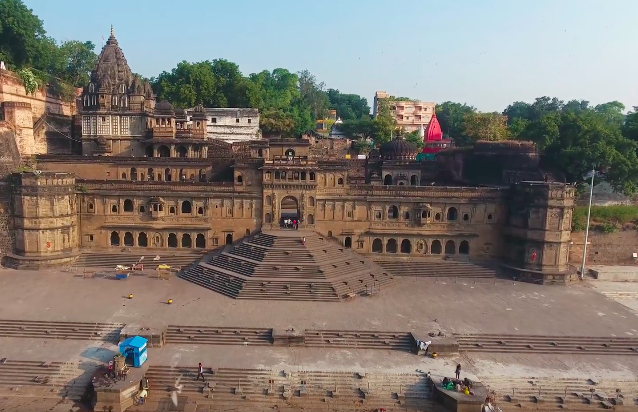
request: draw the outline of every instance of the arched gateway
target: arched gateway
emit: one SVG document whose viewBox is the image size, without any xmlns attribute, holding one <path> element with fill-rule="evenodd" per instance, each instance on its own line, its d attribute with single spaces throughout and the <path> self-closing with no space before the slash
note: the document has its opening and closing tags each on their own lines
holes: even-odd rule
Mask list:
<svg viewBox="0 0 638 412">
<path fill-rule="evenodd" d="M 280 224 L 283 226 L 285 220 L 299 220 L 299 206 L 298 201 L 295 197 L 291 196 L 286 196 L 281 200 L 280 211 Z"/>
</svg>

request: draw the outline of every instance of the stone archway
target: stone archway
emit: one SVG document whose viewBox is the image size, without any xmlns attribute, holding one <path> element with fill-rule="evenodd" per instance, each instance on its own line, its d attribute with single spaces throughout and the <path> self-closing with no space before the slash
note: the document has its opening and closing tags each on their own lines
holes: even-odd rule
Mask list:
<svg viewBox="0 0 638 412">
<path fill-rule="evenodd" d="M 283 226 L 283 221 L 287 219 L 295 220 L 299 221 L 299 202 L 295 197 L 291 196 L 286 196 L 281 199 L 280 205 L 280 222 Z"/>
</svg>

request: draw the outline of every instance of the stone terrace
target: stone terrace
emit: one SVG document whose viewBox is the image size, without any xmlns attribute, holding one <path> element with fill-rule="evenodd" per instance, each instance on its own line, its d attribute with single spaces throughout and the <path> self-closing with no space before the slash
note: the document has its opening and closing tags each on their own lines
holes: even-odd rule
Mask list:
<svg viewBox="0 0 638 412">
<path fill-rule="evenodd" d="M 343 298 L 376 293 L 381 288 L 391 283 L 395 279 L 375 263 L 351 250 L 344 248 L 314 232 L 287 230 L 263 232 L 251 238 L 244 239 L 240 244 L 227 247 L 197 265 L 182 272 L 179 277 L 227 296 L 239 299 L 270 300 L 301 300 L 336 302 Z"/>
</svg>

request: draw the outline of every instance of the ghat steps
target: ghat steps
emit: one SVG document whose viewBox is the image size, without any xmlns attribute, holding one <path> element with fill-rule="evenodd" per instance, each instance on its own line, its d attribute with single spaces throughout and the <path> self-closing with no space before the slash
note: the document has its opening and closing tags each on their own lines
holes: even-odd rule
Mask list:
<svg viewBox="0 0 638 412">
<path fill-rule="evenodd" d="M 78 400 L 83 396 L 98 365 L 89 363 L 28 361 L 7 359 L 4 363 L 0 363 L 0 388 L 4 391 L 10 391 L 12 396 L 28 396 L 46 398 L 66 398 L 74 400 Z"/>
<path fill-rule="evenodd" d="M 182 395 L 199 402 L 198 398 L 214 400 L 215 404 L 233 401 L 246 401 L 264 403 L 280 403 L 284 399 L 290 404 L 296 404 L 305 408 L 330 403 L 337 405 L 369 404 L 370 406 L 391 408 L 401 404 L 422 407 L 431 406 L 431 381 L 423 375 L 413 374 L 391 374 L 373 373 L 361 374 L 348 372 L 296 371 L 292 372 L 257 369 L 242 369 L 218 368 L 213 371 L 205 370 L 206 383 L 196 380 L 197 367 L 150 366 L 147 373 L 151 387 L 151 401 L 154 393 L 164 393 L 169 394 L 176 378 L 181 376 L 180 384 L 183 384 Z"/>
<path fill-rule="evenodd" d="M 116 323 L 101 323 L 67 322 L 31 321 L 17 320 L 0 320 L 0 337 L 52 339 L 87 340 L 97 340 L 117 343 L 119 340 L 119 334 L 124 325 Z"/>
<path fill-rule="evenodd" d="M 514 405 L 519 404 L 523 407 L 540 407 L 550 409 L 562 408 L 575 410 L 592 409 L 602 409 L 609 405 L 614 403 L 613 399 L 616 398 L 616 390 L 619 389 L 625 406 L 634 406 L 638 397 L 638 390 L 636 386 L 636 381 L 598 380 L 571 378 L 537 377 L 527 378 L 506 376 L 500 377 L 486 376 L 478 377 L 480 381 L 496 393 L 497 401 L 502 401 L 502 408 L 507 409 L 508 402 Z M 603 405 L 603 402 L 608 402 L 608 405 Z"/>
<path fill-rule="evenodd" d="M 556 354 L 603 355 L 638 355 L 638 338 L 622 337 L 598 337 L 576 336 L 554 336 L 528 335 L 469 334 L 465 335 L 455 335 L 461 352 L 482 352 L 515 353 Z"/>
<path fill-rule="evenodd" d="M 403 260 L 390 260 L 385 259 L 374 261 L 394 276 L 433 278 L 476 278 L 487 279 L 496 278 L 498 275 L 495 269 L 486 266 L 465 262 L 423 259 Z"/>
<path fill-rule="evenodd" d="M 129 266 L 137 263 L 142 256 L 144 259 L 141 263 L 154 270 L 160 264 L 165 264 L 174 267 L 181 267 L 190 265 L 202 257 L 201 253 L 168 253 L 164 250 L 155 252 L 150 249 L 148 253 L 135 253 L 129 252 L 109 253 L 105 253 L 97 251 L 83 251 L 74 266 L 78 267 L 95 268 L 108 268 L 113 269 L 118 265 L 124 265 Z M 160 259 L 156 261 L 152 260 L 159 255 Z"/>
<path fill-rule="evenodd" d="M 372 261 L 313 232 L 290 230 L 276 230 L 257 234 L 253 237 L 245 238 L 237 245 L 229 247 L 183 272 L 179 276 L 184 279 L 227 296 L 238 299 L 271 300 L 301 300 L 334 302 L 346 297 L 366 293 L 373 293 L 393 282 L 394 278 Z"/>
</svg>

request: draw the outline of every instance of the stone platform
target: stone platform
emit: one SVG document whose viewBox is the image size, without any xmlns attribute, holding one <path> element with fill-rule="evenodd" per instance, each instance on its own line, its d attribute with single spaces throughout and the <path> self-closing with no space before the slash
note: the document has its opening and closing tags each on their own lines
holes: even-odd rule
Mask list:
<svg viewBox="0 0 638 412">
<path fill-rule="evenodd" d="M 237 299 L 266 300 L 284 300 L 338 302 L 342 299 L 352 298 L 359 295 L 374 295 L 394 281 L 394 277 L 373 261 L 314 232 L 291 230 L 274 230 L 262 232 L 252 237 L 245 238 L 237 245 L 227 246 L 220 252 L 215 252 L 211 257 L 179 273 L 181 278 L 219 293 Z"/>
</svg>

